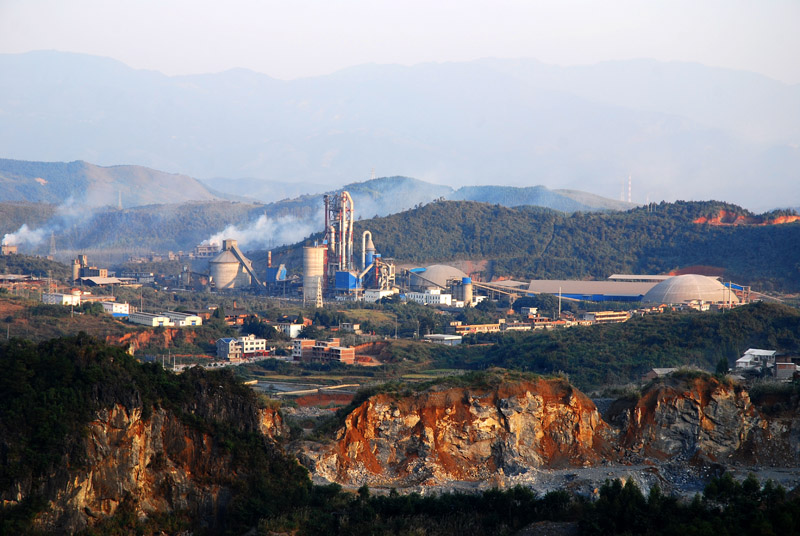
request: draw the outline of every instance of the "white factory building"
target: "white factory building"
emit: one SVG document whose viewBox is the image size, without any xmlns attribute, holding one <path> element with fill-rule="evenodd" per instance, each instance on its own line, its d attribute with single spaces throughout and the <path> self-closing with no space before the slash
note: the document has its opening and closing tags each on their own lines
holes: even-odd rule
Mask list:
<svg viewBox="0 0 800 536">
<path fill-rule="evenodd" d="M 408 292 L 406 295 L 407 301 L 411 301 L 425 305 L 441 305 L 450 306 L 452 303 L 452 294 L 443 294 L 440 289 L 428 289 L 423 292 Z"/>
<path fill-rule="evenodd" d="M 202 326 L 202 319 L 200 316 L 188 313 L 170 311 L 161 313 L 162 314 L 170 319 L 176 327 L 197 326 Z"/>
<path fill-rule="evenodd" d="M 128 320 L 132 323 L 155 327 L 174 327 L 175 325 L 170 318 L 162 314 L 157 314 L 142 312 L 134 312 L 129 315 Z"/>
</svg>

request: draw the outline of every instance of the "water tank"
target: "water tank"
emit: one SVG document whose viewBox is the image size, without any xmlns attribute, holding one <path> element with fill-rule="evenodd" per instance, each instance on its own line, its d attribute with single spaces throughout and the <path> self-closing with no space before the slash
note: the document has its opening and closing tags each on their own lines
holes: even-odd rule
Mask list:
<svg viewBox="0 0 800 536">
<path fill-rule="evenodd" d="M 305 301 L 315 301 L 318 293 L 318 286 L 322 284 L 324 277 L 324 258 L 326 246 L 307 246 L 303 248 L 303 295 Z"/>
</svg>

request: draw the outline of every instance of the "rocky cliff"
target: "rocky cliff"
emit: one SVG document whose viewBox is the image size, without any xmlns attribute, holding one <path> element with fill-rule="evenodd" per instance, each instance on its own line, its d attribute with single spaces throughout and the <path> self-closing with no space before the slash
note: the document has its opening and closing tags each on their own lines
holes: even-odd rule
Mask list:
<svg viewBox="0 0 800 536">
<path fill-rule="evenodd" d="M 765 428 L 766 424 L 751 402 L 747 392 L 735 385 L 724 384 L 714 378 L 705 376 L 656 383 L 644 393 L 634 406 L 618 417 L 623 434 L 620 444 L 627 450 L 640 453 L 648 458 L 663 459 L 687 459 L 699 457 L 714 461 L 723 460 L 739 451 L 754 431 Z"/>
<path fill-rule="evenodd" d="M 252 390 L 238 382 L 229 371 L 206 372 L 196 367 L 177 377 L 154 365 L 141 365 L 118 349 L 109 349 L 84 336 L 54 345 L 40 344 L 35 355 L 5 349 L 1 358 L 26 358 L 29 372 L 21 371 L 20 378 L 29 378 L 30 385 L 19 385 L 17 392 L 4 392 L 0 412 L 0 518 L 30 517 L 31 522 L 22 528 L 51 533 L 71 533 L 101 523 L 118 514 L 130 519 L 146 520 L 153 516 L 178 516 L 194 528 L 218 532 L 230 529 L 237 519 L 253 519 L 246 506 L 255 497 L 262 501 L 261 515 L 291 504 L 292 494 L 310 484 L 304 470 L 272 439 L 286 432 L 282 417 L 275 408 L 264 406 Z M 31 402 L 16 403 L 24 396 Z"/>
<path fill-rule="evenodd" d="M 314 461 L 316 474 L 337 482 L 352 484 L 433 484 L 454 480 L 482 481 L 497 474 L 512 474 L 543 466 L 585 466 L 613 456 L 608 444 L 610 432 L 591 400 L 564 381 L 539 379 L 503 383 L 491 388 L 452 387 L 432 390 L 415 396 L 401 397 L 385 394 L 372 397 L 348 415 L 331 448 Z"/>
<path fill-rule="evenodd" d="M 683 374 L 653 383 L 639 398 L 617 401 L 608 412 L 608 422 L 602 418 L 592 401 L 561 379 L 506 381 L 492 388 L 435 388 L 409 396 L 382 394 L 372 396 L 348 414 L 330 446 L 307 449 L 305 461 L 316 476 L 346 485 L 400 486 L 439 485 L 461 481 L 507 481 L 509 477 L 537 471 L 572 467 L 650 465 L 665 462 L 698 462 L 702 464 L 767 463 L 788 466 L 800 462 L 800 422 L 791 411 L 780 416 L 768 416 L 755 405 L 742 387 L 705 375 Z"/>
<path fill-rule="evenodd" d="M 770 217 L 765 217 L 762 215 L 754 215 L 739 213 L 733 211 L 721 210 L 717 214 L 710 216 L 702 216 L 692 221 L 697 224 L 722 225 L 777 225 L 796 222 L 800 221 L 800 215 L 794 214 L 787 214 Z"/>
</svg>

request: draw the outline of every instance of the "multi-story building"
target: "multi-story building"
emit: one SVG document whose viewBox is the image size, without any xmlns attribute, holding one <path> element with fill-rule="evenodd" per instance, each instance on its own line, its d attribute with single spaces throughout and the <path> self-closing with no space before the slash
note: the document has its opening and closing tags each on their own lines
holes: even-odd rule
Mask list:
<svg viewBox="0 0 800 536">
<path fill-rule="evenodd" d="M 352 365 L 355 361 L 355 348 L 339 346 L 341 340 L 337 338 L 333 338 L 326 341 L 314 341 L 302 339 L 296 339 L 293 343 L 293 350 L 292 352 L 293 360 L 314 363 L 325 363 L 338 362 Z"/>
<path fill-rule="evenodd" d="M 302 324 L 284 322 L 280 322 L 276 324 L 276 328 L 281 332 L 293 339 L 297 337 L 303 329 L 304 325 Z"/>
<path fill-rule="evenodd" d="M 251 357 L 267 355 L 267 348 L 265 339 L 256 338 L 255 335 L 250 334 L 239 338 L 222 338 L 217 340 L 216 344 L 217 352 L 217 356 L 222 359 L 235 360 Z"/>
</svg>

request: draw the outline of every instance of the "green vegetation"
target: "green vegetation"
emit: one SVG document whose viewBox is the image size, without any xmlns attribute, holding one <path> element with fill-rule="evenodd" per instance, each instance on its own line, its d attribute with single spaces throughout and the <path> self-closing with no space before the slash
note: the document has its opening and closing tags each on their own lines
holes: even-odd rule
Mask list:
<svg viewBox="0 0 800 536">
<path fill-rule="evenodd" d="M 702 497 L 697 495 L 691 503 L 684 503 L 673 497 L 663 495 L 658 487 L 652 488 L 646 498 L 631 479 L 623 485 L 619 480 L 607 482 L 600 490 L 597 502 L 585 504 L 580 521 L 581 534 L 593 535 L 639 534 L 644 535 L 677 535 L 681 534 L 719 536 L 747 534 L 794 534 L 800 530 L 800 498 L 788 499 L 785 490 L 769 481 L 762 487 L 752 475 L 740 483 L 726 473 L 720 478 L 714 478 L 706 487 Z"/>
<path fill-rule="evenodd" d="M 80 448 L 86 425 L 100 409 L 122 404 L 129 410 L 140 407 L 144 418 L 148 418 L 156 408 L 164 408 L 180 417 L 186 425 L 211 434 L 217 448 L 230 453 L 233 467 L 242 477 L 233 488 L 238 499 L 232 504 L 227 525 L 233 529 L 249 526 L 259 516 L 283 511 L 296 503 L 302 504 L 310 489 L 310 483 L 304 470 L 254 430 L 248 431 L 244 423 L 220 419 L 216 405 L 228 401 L 234 409 L 261 405 L 253 391 L 239 383 L 229 370 L 209 372 L 194 368 L 179 376 L 167 372 L 157 364 L 140 364 L 120 349 L 104 345 L 84 334 L 75 337 L 56 339 L 38 344 L 14 339 L 0 346 L 0 366 L 5 371 L 0 377 L 0 450 L 3 454 L 3 463 L 0 467 L 0 494 L 6 495 L 16 482 L 46 478 L 65 466 L 79 470 L 88 462 L 87 453 Z M 0 533 L 25 533 L 20 529 L 44 503 L 33 496 L 29 502 L 2 510 Z"/>
<path fill-rule="evenodd" d="M 33 275 L 42 278 L 50 277 L 63 280 L 71 276 L 70 268 L 64 264 L 41 257 L 31 256 L 20 254 L 14 255 L 0 255 L 0 273 Z"/>
<path fill-rule="evenodd" d="M 672 367 L 694 365 L 706 370 L 715 370 L 722 358 L 732 361 L 740 356 L 748 347 L 776 349 L 789 352 L 800 352 L 800 311 L 781 305 L 759 303 L 741 307 L 726 313 L 671 313 L 634 318 L 623 324 L 598 325 L 532 333 L 494 334 L 476 337 L 479 341 L 495 343 L 484 352 L 441 353 L 434 362 L 441 367 L 481 369 L 491 366 L 549 374 L 564 371 L 576 386 L 584 390 L 635 381 L 651 367 Z"/>
<path fill-rule="evenodd" d="M 752 217 L 746 210 L 730 204 L 710 201 L 665 203 L 637 208 L 626 212 L 566 214 L 537 207 L 510 208 L 473 202 L 435 202 L 407 212 L 357 222 L 355 232 L 370 229 L 383 256 L 421 263 L 457 259 L 492 260 L 487 276 L 502 275 L 520 278 L 605 278 L 614 273 L 665 273 L 682 267 L 704 265 L 722 268 L 725 277 L 742 284 L 751 284 L 759 290 L 800 291 L 800 250 L 787 245 L 800 242 L 800 223 L 766 226 L 715 226 L 692 223 L 696 218 L 717 215 L 720 210 Z M 279 251 L 288 253 L 279 260 L 295 266 L 300 264 L 300 248 L 293 246 Z M 313 235 L 305 243 L 320 239 L 320 235 Z"/>
</svg>

